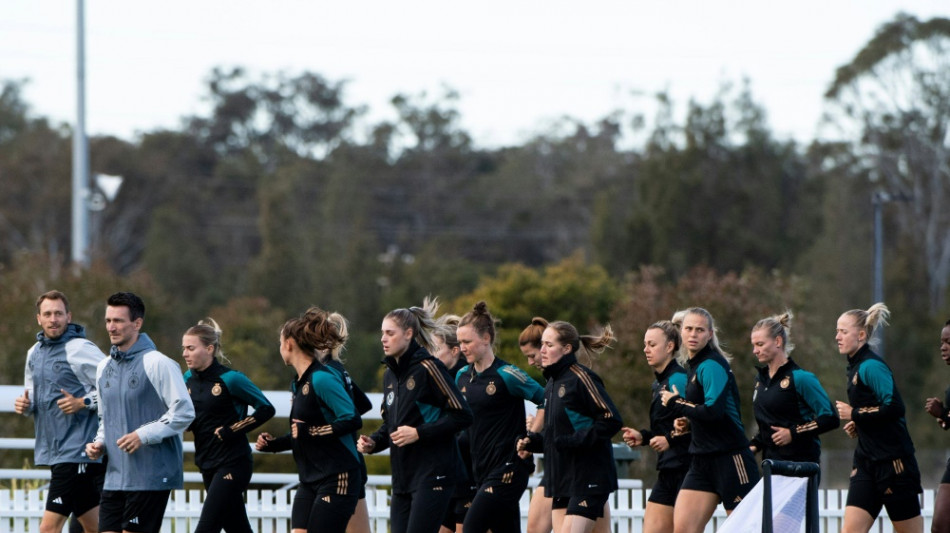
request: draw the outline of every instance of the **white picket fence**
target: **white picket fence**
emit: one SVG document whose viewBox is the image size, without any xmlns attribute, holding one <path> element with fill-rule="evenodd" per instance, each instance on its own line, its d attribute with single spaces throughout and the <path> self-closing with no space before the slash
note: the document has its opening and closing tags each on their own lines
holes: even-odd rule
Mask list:
<svg viewBox="0 0 950 533">
<path fill-rule="evenodd" d="M 37 489 L 24 489 L 18 480 L 49 480 L 49 469 L 22 470 L 0 469 L 0 533 L 31 533 L 39 531 L 39 524 L 45 505 L 45 485 Z M 297 475 L 255 472 L 251 483 L 280 485 L 284 488 L 273 490 L 256 489 L 247 491 L 247 508 L 252 527 L 258 533 L 285 533 L 290 531 L 290 514 Z M 619 489 L 610 499 L 612 533 L 641 533 L 646 500 L 651 491 L 642 488 L 641 480 L 621 479 Z M 185 533 L 193 531 L 200 513 L 204 496 L 203 489 L 173 491 L 167 507 L 161 533 Z M 376 533 L 388 533 L 389 476 L 371 476 L 367 488 L 367 499 L 372 531 Z M 820 531 L 829 533 L 841 531 L 847 490 L 819 490 Z M 0 385 L 0 413 L 12 413 L 13 400 L 23 392 L 20 386 Z M 284 391 L 263 391 L 277 409 L 277 417 L 289 416 L 290 394 Z M 33 439 L 20 438 L 0 438 L 0 450 L 33 449 Z M 924 530 L 929 532 L 933 512 L 934 490 L 925 490 L 923 501 Z M 727 516 L 720 505 L 704 532 L 714 533 Z M 538 481 L 536 477 L 531 480 L 531 488 L 522 496 L 521 507 L 524 531 L 531 491 Z M 871 530 L 877 533 L 893 533 L 890 521 L 883 515 Z M 372 392 L 370 396 L 375 408 L 368 413 L 368 418 L 378 418 L 382 394 Z M 185 482 L 200 483 L 200 473 L 185 472 Z M 193 442 L 184 441 L 185 453 L 194 453 Z M 526 402 L 527 411 L 533 412 L 533 406 Z"/>
<path fill-rule="evenodd" d="M 39 525 L 45 505 L 45 489 L 29 490 L 18 488 L 0 491 L 0 531 L 12 533 L 33 533 L 39 531 Z M 290 518 L 294 489 L 248 490 L 247 495 L 247 510 L 253 530 L 259 533 L 290 533 Z M 640 487 L 640 480 L 620 480 L 621 488 L 612 495 L 610 502 L 612 533 L 642 533 L 645 503 L 650 491 Z M 193 531 L 201 512 L 204 490 L 178 490 L 173 492 L 165 513 L 162 533 L 183 533 Z M 829 533 L 841 531 L 847 490 L 819 490 L 820 531 Z M 384 476 L 373 476 L 374 485 L 367 485 L 367 500 L 372 532 L 388 533 L 389 504 L 388 484 L 379 483 Z M 930 531 L 934 490 L 926 490 L 924 496 L 925 531 Z M 705 532 L 714 533 L 726 517 L 720 505 Z M 871 531 L 886 533 L 894 532 L 890 522 L 882 515 Z M 523 524 L 522 530 L 526 530 L 526 520 L 531 489 L 522 496 L 521 505 Z"/>
</svg>

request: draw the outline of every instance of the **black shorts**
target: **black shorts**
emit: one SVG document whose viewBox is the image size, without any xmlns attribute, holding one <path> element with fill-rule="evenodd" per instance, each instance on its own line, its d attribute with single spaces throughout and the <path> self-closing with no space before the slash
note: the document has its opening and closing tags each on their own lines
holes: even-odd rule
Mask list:
<svg viewBox="0 0 950 533">
<path fill-rule="evenodd" d="M 855 457 L 850 479 L 846 505 L 861 508 L 876 518 L 880 513 L 882 507 L 886 508 L 889 518 L 893 521 L 901 521 L 919 516 L 921 512 L 919 495 L 922 491 L 919 469 L 915 457 L 912 455 L 893 460 L 869 461 Z"/>
<path fill-rule="evenodd" d="M 945 471 L 941 479 L 940 483 L 943 484 L 950 484 L 950 459 L 948 459 L 947 465 L 945 469 Z"/>
<path fill-rule="evenodd" d="M 158 533 L 161 528 L 164 515 L 171 490 L 149 491 L 115 491 L 103 490 L 101 499 L 99 515 L 99 531 L 128 531 L 144 533 Z"/>
<path fill-rule="evenodd" d="M 681 469 L 663 469 L 658 471 L 658 477 L 648 499 L 649 502 L 672 507 L 674 505 L 681 486 L 689 468 L 683 468 Z"/>
<path fill-rule="evenodd" d="M 692 457 L 690 468 L 683 481 L 681 489 L 715 493 L 719 496 L 725 509 L 729 511 L 734 509 L 759 480 L 760 476 L 753 454 L 747 447 L 736 452 L 714 455 L 696 455 Z"/>
<path fill-rule="evenodd" d="M 318 525 L 324 530 L 330 532 L 345 531 L 350 516 L 354 513 L 358 500 L 359 487 L 362 479 L 358 469 L 327 476 L 318 482 L 299 484 L 294 499 L 291 514 L 291 528 L 311 530 Z"/>
<path fill-rule="evenodd" d="M 450 502 L 442 522 L 442 526 L 453 531 L 457 529 L 457 525 L 463 523 L 468 510 L 471 506 L 472 502 L 472 496 L 465 497 L 453 497 Z"/>
<path fill-rule="evenodd" d="M 566 497 L 558 497 L 552 498 L 552 510 L 559 509 L 566 509 L 566 514 L 569 515 L 581 516 L 595 521 L 604 516 L 604 508 L 609 498 L 610 494 L 601 494 Z"/>
<path fill-rule="evenodd" d="M 358 497 L 359 500 L 365 500 L 366 496 L 366 485 L 368 481 L 368 472 L 366 463 L 363 454 L 359 454 L 360 469 L 360 473 L 362 480 L 359 484 L 359 488 Z"/>
<path fill-rule="evenodd" d="M 46 503 L 45 510 L 64 516 L 72 514 L 79 516 L 98 506 L 106 469 L 105 465 L 101 463 L 63 463 L 50 466 L 51 478 Z"/>
</svg>

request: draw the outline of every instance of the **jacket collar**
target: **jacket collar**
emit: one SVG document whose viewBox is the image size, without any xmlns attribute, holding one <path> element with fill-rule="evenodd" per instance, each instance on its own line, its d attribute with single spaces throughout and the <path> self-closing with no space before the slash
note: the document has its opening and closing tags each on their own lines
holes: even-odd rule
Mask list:
<svg viewBox="0 0 950 533">
<path fill-rule="evenodd" d="M 38 342 L 45 346 L 49 346 L 66 343 L 70 340 L 77 338 L 85 338 L 85 328 L 79 324 L 69 323 L 61 336 L 55 339 L 50 339 L 46 337 L 42 330 L 36 334 L 37 343 Z"/>
<path fill-rule="evenodd" d="M 565 355 L 555 363 L 544 368 L 543 373 L 544 377 L 548 379 L 555 378 L 564 372 L 568 368 L 576 363 L 577 363 L 576 352 L 572 352 Z"/>
<path fill-rule="evenodd" d="M 676 359 L 674 357 L 660 373 L 654 372 L 657 381 L 662 381 L 666 379 L 671 375 L 678 369 L 683 370 Z"/>
<path fill-rule="evenodd" d="M 865 343 L 856 353 L 848 357 L 848 368 L 850 369 L 857 366 L 866 359 L 871 357 L 875 357 L 876 355 L 871 349 L 869 344 Z"/>
<path fill-rule="evenodd" d="M 712 355 L 718 353 L 710 347 L 708 343 L 703 349 L 687 361 L 687 365 L 692 369 L 697 368 L 701 363 L 707 359 L 709 359 Z"/>
<path fill-rule="evenodd" d="M 398 359 L 393 356 L 386 356 L 382 362 L 396 374 L 401 375 L 407 371 L 410 366 L 428 357 L 432 357 L 428 352 L 412 338 L 406 350 Z"/>
<path fill-rule="evenodd" d="M 146 333 L 140 333 L 138 338 L 131 348 L 125 352 L 120 351 L 115 345 L 111 346 L 110 351 L 110 357 L 117 361 L 124 359 L 130 359 L 141 353 L 149 351 L 156 350 L 156 347 L 152 341 Z"/>
</svg>

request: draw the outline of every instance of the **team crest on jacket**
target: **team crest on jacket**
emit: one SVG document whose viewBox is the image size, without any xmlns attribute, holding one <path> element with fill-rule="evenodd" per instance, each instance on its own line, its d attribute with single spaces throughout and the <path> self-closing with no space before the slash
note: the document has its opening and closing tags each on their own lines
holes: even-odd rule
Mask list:
<svg viewBox="0 0 950 533">
<path fill-rule="evenodd" d="M 305 396 L 309 394 L 310 390 L 310 385 L 309 383 L 305 383 L 302 388 L 301 393 Z"/>
<path fill-rule="evenodd" d="M 566 393 L 566 389 L 565 385 L 562 384 L 559 389 L 558 392 L 558 397 L 564 397 L 564 396 Z"/>
<path fill-rule="evenodd" d="M 216 384 L 212 387 L 211 392 L 213 396 L 219 396 L 222 392 L 222 388 L 220 383 L 214 383 Z"/>
<path fill-rule="evenodd" d="M 497 389 L 493 381 L 492 381 L 487 385 L 486 389 L 486 393 L 489 395 L 494 395 L 497 391 Z"/>
<path fill-rule="evenodd" d="M 392 406 L 394 398 L 394 394 L 391 390 L 386 396 L 386 400 L 387 406 Z"/>
<path fill-rule="evenodd" d="M 406 388 L 409 390 L 413 390 L 415 387 L 415 383 L 414 379 L 411 375 L 407 380 L 406 384 Z"/>
<path fill-rule="evenodd" d="M 790 378 L 786 376 L 780 383 L 781 388 L 786 389 L 790 386 Z"/>
<path fill-rule="evenodd" d="M 139 377 L 137 374 L 133 374 L 128 378 L 127 385 L 129 389 L 134 389 L 138 387 L 140 382 Z"/>
</svg>

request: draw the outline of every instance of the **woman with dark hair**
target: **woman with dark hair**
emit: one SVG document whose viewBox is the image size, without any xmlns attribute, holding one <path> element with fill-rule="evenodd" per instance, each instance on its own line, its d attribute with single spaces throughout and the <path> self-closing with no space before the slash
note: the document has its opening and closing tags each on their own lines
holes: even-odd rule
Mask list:
<svg viewBox="0 0 950 533">
<path fill-rule="evenodd" d="M 258 387 L 243 374 L 223 365 L 220 360 L 225 357 L 221 345 L 221 329 L 213 319 L 208 318 L 189 328 L 182 337 L 182 355 L 188 368 L 183 377 L 195 408 L 195 418 L 188 429 L 194 433 L 195 463 L 201 472 L 206 494 L 195 533 L 218 532 L 223 529 L 229 533 L 251 532 L 243 495 L 251 479 L 253 462 L 246 435 L 273 417 L 275 410 Z M 254 414 L 248 415 L 248 407 L 254 407 Z"/>
<path fill-rule="evenodd" d="M 848 533 L 869 532 L 882 508 L 886 509 L 896 532 L 921 532 L 923 528 L 919 496 L 922 491 L 914 447 L 906 426 L 905 407 L 888 364 L 870 348 L 869 342 L 878 326 L 886 325 L 890 310 L 882 303 L 876 303 L 866 310 L 853 309 L 844 313 L 838 318 L 835 338 L 839 353 L 848 357 L 848 403 L 837 401 L 836 406 L 840 419 L 847 422 L 843 429 L 852 437 L 858 440 L 854 455 L 842 531 Z"/>
<path fill-rule="evenodd" d="M 456 376 L 457 383 L 473 412 L 474 420 L 469 430 L 474 477 L 478 488 L 464 522 L 464 533 L 520 533 L 520 499 L 526 488 L 534 466 L 531 458 L 520 458 L 515 448 L 518 438 L 525 436 L 525 399 L 540 407 L 544 398 L 544 389 L 520 369 L 495 356 L 493 347 L 495 339 L 495 320 L 484 301 L 480 301 L 460 320 L 457 335 L 461 350 L 468 363 Z"/>
<path fill-rule="evenodd" d="M 613 341 L 613 333 L 608 325 L 600 336 L 580 336 L 574 326 L 566 322 L 557 321 L 549 324 L 542 335 L 541 359 L 547 381 L 545 389 L 545 420 L 542 434 L 530 433 L 518 442 L 518 449 L 534 452 L 543 451 L 550 474 L 549 488 L 552 499 L 552 520 L 555 533 L 590 533 L 603 513 L 610 494 L 618 488 L 611 438 L 623 427 L 620 415 L 604 388 L 602 380 L 593 371 L 577 362 L 577 352 L 600 353 Z"/>
<path fill-rule="evenodd" d="M 949 459 L 935 497 L 932 529 L 933 533 L 950 533 L 950 461 Z M 950 429 L 950 387 L 947 388 L 943 402 L 937 397 L 928 398 L 925 403 L 925 408 L 928 413 L 935 418 L 937 423 L 945 430 Z M 950 319 L 944 325 L 941 331 L 940 342 L 940 350 L 941 358 L 945 364 L 950 365 Z"/>
<path fill-rule="evenodd" d="M 290 387 L 293 395 L 290 416 L 291 432 L 277 439 L 265 432 L 258 436 L 256 447 L 259 451 L 276 452 L 292 449 L 300 480 L 292 508 L 291 525 L 295 533 L 316 532 L 344 533 L 357 505 L 359 486 L 361 480 L 360 465 L 352 433 L 358 430 L 362 423 L 352 400 L 343 383 L 333 371 L 319 360 L 320 352 L 333 351 L 345 341 L 329 318 L 329 313 L 313 306 L 303 316 L 286 321 L 280 331 L 280 353 L 285 364 L 294 368 L 297 378 Z"/>
<path fill-rule="evenodd" d="M 719 344 L 712 316 L 704 309 L 695 307 L 686 310 L 682 317 L 681 336 L 687 352 L 687 384 L 684 391 L 673 385 L 669 391 L 661 391 L 661 402 L 674 417 L 687 417 L 692 434 L 689 451 L 692 456 L 689 469 L 683 481 L 674 506 L 674 532 L 679 533 L 698 533 L 703 531 L 720 501 L 728 515 L 759 480 L 759 473 L 742 424 L 738 389 L 729 362 L 731 357 L 722 350 Z"/>
<path fill-rule="evenodd" d="M 670 321 L 660 321 L 651 325 L 644 334 L 644 352 L 647 363 L 655 372 L 655 380 L 652 385 L 652 400 L 650 412 L 650 425 L 648 429 L 623 428 L 623 440 L 629 446 L 649 446 L 657 452 L 657 464 L 658 476 L 646 505 L 643 528 L 644 533 L 671 533 L 674 529 L 674 505 L 690 462 L 688 450 L 691 439 L 689 433 L 682 434 L 674 430 L 675 416 L 662 406 L 660 391 L 674 388 L 686 390 L 686 372 L 675 360 L 681 343 L 679 328 Z"/>
<path fill-rule="evenodd" d="M 454 491 L 460 460 L 455 438 L 457 433 L 472 423 L 471 411 L 445 367 L 432 356 L 436 326 L 433 316 L 438 308 L 438 302 L 427 298 L 421 307 L 402 308 L 389 312 L 383 320 L 381 341 L 385 355 L 384 392 L 381 427 L 370 436 L 361 435 L 357 444 L 361 453 L 376 453 L 391 447 L 392 492 L 390 525 L 392 533 L 437 533 Z"/>
<path fill-rule="evenodd" d="M 762 319 L 752 328 L 751 337 L 753 352 L 759 363 L 765 365 L 758 370 L 753 398 L 754 411 L 758 430 L 751 442 L 752 452 L 762 451 L 764 459 L 819 463 L 821 448 L 819 435 L 836 428 L 840 425 L 834 406 L 815 375 L 800 368 L 789 356 L 794 347 L 789 341 L 792 315 L 789 310 L 782 314 Z"/>
</svg>

